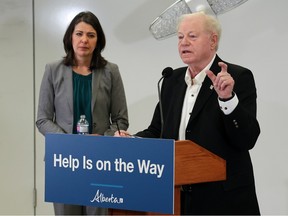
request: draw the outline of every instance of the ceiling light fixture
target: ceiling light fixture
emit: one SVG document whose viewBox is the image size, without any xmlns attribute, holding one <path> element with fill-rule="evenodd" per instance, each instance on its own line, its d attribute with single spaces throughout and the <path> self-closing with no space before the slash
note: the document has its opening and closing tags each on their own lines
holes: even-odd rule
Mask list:
<svg viewBox="0 0 288 216">
<path fill-rule="evenodd" d="M 149 27 L 149 31 L 151 32 L 155 39 L 159 40 L 167 38 L 176 34 L 176 27 L 178 19 L 181 15 L 201 11 L 203 11 L 208 14 L 215 16 L 222 14 L 237 7 L 248 0 L 178 0 L 170 6 L 153 21 Z"/>
</svg>

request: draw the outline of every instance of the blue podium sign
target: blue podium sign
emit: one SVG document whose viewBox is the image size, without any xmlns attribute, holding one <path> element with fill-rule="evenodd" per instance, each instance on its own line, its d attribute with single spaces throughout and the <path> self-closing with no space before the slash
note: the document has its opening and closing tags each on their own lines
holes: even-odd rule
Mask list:
<svg viewBox="0 0 288 216">
<path fill-rule="evenodd" d="M 95 136 L 64 134 L 47 134 L 45 138 L 45 202 L 53 202 L 71 204 L 138 211 L 153 212 L 168 214 L 173 214 L 174 210 L 174 140 L 162 139 L 134 138 Z"/>
</svg>

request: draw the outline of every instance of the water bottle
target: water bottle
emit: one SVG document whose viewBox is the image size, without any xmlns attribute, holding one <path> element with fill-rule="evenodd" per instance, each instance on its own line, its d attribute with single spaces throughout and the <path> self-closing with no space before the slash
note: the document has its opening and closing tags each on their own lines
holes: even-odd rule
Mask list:
<svg viewBox="0 0 288 216">
<path fill-rule="evenodd" d="M 77 134 L 86 135 L 84 134 L 89 134 L 89 123 L 86 119 L 86 116 L 85 115 L 81 115 L 79 121 L 77 123 Z"/>
</svg>

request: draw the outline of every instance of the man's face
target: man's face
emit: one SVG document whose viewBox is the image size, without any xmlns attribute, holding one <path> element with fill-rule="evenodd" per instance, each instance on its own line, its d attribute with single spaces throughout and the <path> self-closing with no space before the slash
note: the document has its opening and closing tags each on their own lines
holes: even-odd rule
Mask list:
<svg viewBox="0 0 288 216">
<path fill-rule="evenodd" d="M 204 22 L 204 18 L 201 16 L 195 16 L 193 17 L 187 17 L 179 24 L 178 33 L 178 48 L 179 54 L 182 60 L 185 64 L 190 65 L 196 67 L 200 67 L 207 64 L 207 60 L 210 60 L 210 58 L 215 52 L 215 38 L 212 33 L 210 33 L 205 29 Z"/>
</svg>

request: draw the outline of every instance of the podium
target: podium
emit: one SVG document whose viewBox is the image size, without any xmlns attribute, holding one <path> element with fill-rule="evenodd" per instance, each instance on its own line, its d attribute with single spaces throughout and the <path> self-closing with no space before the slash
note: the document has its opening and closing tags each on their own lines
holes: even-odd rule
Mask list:
<svg viewBox="0 0 288 216">
<path fill-rule="evenodd" d="M 221 158 L 202 147 L 191 141 L 175 141 L 171 139 L 148 139 L 142 138 L 137 139 L 99 136 L 82 136 L 71 134 L 47 134 L 45 137 L 45 202 L 51 202 L 108 208 L 111 215 L 136 215 L 171 214 L 180 215 L 180 190 L 182 185 L 192 184 L 225 180 L 226 176 L 226 162 Z M 144 187 L 140 187 L 145 182 L 149 189 Z"/>
<path fill-rule="evenodd" d="M 174 201 L 174 215 L 180 215 L 180 190 L 182 185 L 200 183 L 217 181 L 226 180 L 226 164 L 225 160 L 221 158 L 202 147 L 191 141 L 187 140 L 181 141 L 176 141 L 175 146 L 175 162 L 174 166 L 175 170 Z M 109 209 L 109 215 L 151 215 L 155 214 L 159 215 L 160 213 L 131 211 L 127 210 Z"/>
</svg>

